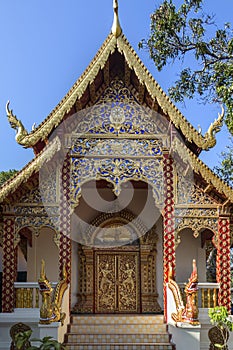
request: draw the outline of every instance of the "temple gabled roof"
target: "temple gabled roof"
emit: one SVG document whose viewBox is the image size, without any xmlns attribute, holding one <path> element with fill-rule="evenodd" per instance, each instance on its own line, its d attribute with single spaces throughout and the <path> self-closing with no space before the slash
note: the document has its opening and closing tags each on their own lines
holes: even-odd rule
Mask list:
<svg viewBox="0 0 233 350">
<path fill-rule="evenodd" d="M 88 105 L 88 98 L 92 103 L 96 98 L 97 92 L 101 85 L 108 85 L 110 76 L 109 71 L 113 65 L 114 57 L 115 55 L 115 60 L 119 59 L 119 54 L 123 57 L 125 81 L 132 82 L 134 80 L 139 97 L 151 105 L 148 107 L 156 108 L 169 119 L 181 134 L 186 143 L 193 144 L 191 148 L 197 155 L 202 150 L 207 150 L 216 144 L 215 133 L 220 130 L 223 120 L 223 113 L 214 121 L 205 135 L 201 135 L 186 119 L 165 93 L 149 72 L 127 40 L 122 31 L 119 22 L 117 8 L 117 2 L 114 0 L 114 18 L 112 30 L 91 63 L 65 96 L 60 102 L 41 124 L 35 129 L 28 133 L 21 122 L 15 117 L 7 104 L 7 113 L 9 121 L 12 127 L 17 129 L 16 141 L 26 148 L 30 147 L 34 148 L 35 153 L 38 153 L 45 145 L 51 133 L 69 114 L 74 113 L 78 110 L 84 108 Z"/>
<path fill-rule="evenodd" d="M 210 170 L 198 157 L 201 150 L 207 150 L 216 144 L 215 133 L 220 130 L 223 119 L 223 112 L 211 125 L 207 133 L 203 136 L 190 124 L 165 93 L 146 68 L 123 34 L 120 26 L 116 7 L 115 7 L 114 20 L 112 30 L 91 63 L 65 96 L 41 124 L 29 134 L 25 129 L 21 121 L 17 119 L 7 104 L 7 112 L 9 121 L 12 127 L 17 129 L 16 141 L 24 147 L 32 147 L 36 153 L 36 157 L 11 179 L 6 182 L 0 189 L 0 203 L 4 202 L 13 193 L 34 174 L 38 172 L 43 164 L 49 161 L 59 149 L 57 141 L 49 141 L 50 134 L 60 125 L 60 123 L 71 115 L 94 104 L 101 95 L 105 88 L 109 86 L 111 79 L 119 73 L 119 69 L 123 72 L 125 85 L 131 87 L 139 102 L 164 115 L 175 127 L 178 131 L 187 147 L 190 159 L 190 165 L 194 172 L 202 179 L 205 186 L 209 185 L 214 188 L 221 198 L 221 202 L 233 203 L 233 190 Z M 113 2 L 117 4 L 116 0 Z"/>
</svg>

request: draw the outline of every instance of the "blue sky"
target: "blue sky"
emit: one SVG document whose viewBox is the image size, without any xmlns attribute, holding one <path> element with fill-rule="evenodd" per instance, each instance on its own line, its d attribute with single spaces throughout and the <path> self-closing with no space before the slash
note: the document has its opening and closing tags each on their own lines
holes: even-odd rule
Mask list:
<svg viewBox="0 0 233 350">
<path fill-rule="evenodd" d="M 21 169 L 33 156 L 33 152 L 17 144 L 15 140 L 15 132 L 11 129 L 6 117 L 5 106 L 7 100 L 11 100 L 11 107 L 18 118 L 22 120 L 29 132 L 34 122 L 40 124 L 63 97 L 86 68 L 110 32 L 113 18 L 112 0 L 91 0 L 87 1 L 73 0 L 8 0 L 0 2 L 0 43 L 1 47 L 0 64 L 0 170 L 7 170 L 11 168 Z M 162 73 L 158 73 L 147 53 L 138 49 L 138 42 L 143 38 L 148 38 L 150 27 L 150 15 L 156 7 L 160 4 L 159 0 L 154 1 L 146 0 L 119 0 L 119 15 L 123 32 L 146 66 L 165 92 L 176 76 L 177 67 L 171 66 L 166 69 Z M 209 125 L 217 116 L 221 109 L 216 106 L 199 105 L 197 101 L 186 102 L 186 107 L 178 105 L 179 109 L 196 128 L 200 125 L 204 134 Z M 207 12 L 215 13 L 217 23 L 232 22 L 233 0 L 204 0 L 204 5 Z M 217 136 L 217 146 L 210 151 L 202 154 L 201 158 L 211 167 L 219 162 L 219 155 L 228 143 L 228 133 L 225 126 Z M 177 0 L 177 5 L 182 2 Z"/>
</svg>

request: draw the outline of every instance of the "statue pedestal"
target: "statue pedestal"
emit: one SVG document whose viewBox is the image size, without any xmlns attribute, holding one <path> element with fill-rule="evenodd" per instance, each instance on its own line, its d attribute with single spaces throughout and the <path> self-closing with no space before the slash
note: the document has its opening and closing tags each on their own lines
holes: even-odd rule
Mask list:
<svg viewBox="0 0 233 350">
<path fill-rule="evenodd" d="M 193 350 L 200 350 L 200 339 L 201 327 L 200 325 L 194 326 L 189 325 L 185 323 L 181 323 L 177 326 L 169 324 L 168 326 L 168 330 L 172 335 L 172 342 L 176 344 L 176 348 L 180 350 L 188 350 L 186 349 Z"/>
<path fill-rule="evenodd" d="M 66 331 L 66 327 L 62 327 L 61 322 L 53 322 L 53 323 L 46 325 L 48 324 L 40 324 L 38 325 L 39 329 L 39 338 L 41 339 L 45 337 L 50 336 L 54 339 L 60 342 L 63 342 L 64 340 L 64 331 Z"/>
</svg>

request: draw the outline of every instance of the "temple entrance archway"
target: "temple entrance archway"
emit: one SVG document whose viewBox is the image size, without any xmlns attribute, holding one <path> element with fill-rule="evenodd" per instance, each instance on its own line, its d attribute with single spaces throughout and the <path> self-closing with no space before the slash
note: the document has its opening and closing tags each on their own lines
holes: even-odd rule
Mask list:
<svg viewBox="0 0 233 350">
<path fill-rule="evenodd" d="M 78 295 L 78 300 L 72 312 L 83 313 L 155 313 L 162 312 L 158 300 L 156 273 L 157 235 L 155 226 L 142 235 L 140 233 L 146 230 L 144 224 L 130 212 L 125 209 L 117 213 L 104 213 L 99 215 L 92 223 L 91 228 L 84 234 L 90 236 L 95 245 L 91 246 L 87 246 L 79 244 L 78 249 L 79 272 Z M 118 245 L 113 243 L 117 236 Z"/>
</svg>

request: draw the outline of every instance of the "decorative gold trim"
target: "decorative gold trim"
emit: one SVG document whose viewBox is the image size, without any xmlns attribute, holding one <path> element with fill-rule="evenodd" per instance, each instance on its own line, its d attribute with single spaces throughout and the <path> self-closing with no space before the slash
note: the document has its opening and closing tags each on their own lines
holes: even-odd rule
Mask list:
<svg viewBox="0 0 233 350">
<path fill-rule="evenodd" d="M 39 140 L 45 140 L 49 135 L 53 128 L 57 126 L 62 120 L 65 114 L 69 112 L 77 100 L 81 98 L 89 85 L 93 82 L 99 71 L 105 67 L 110 55 L 117 49 L 125 58 L 130 69 L 134 70 L 141 84 L 146 86 L 149 93 L 153 99 L 158 101 L 158 103 L 165 114 L 169 115 L 170 119 L 176 128 L 180 129 L 187 140 L 194 143 L 203 150 L 207 150 L 215 145 L 216 141 L 215 137 L 215 133 L 219 131 L 222 124 L 224 111 L 222 109 L 222 114 L 213 122 L 204 136 L 199 133 L 186 119 L 165 93 L 146 68 L 123 34 L 116 36 L 111 32 L 91 63 L 85 71 L 66 95 L 45 120 L 34 130 L 28 134 L 25 129 L 20 133 L 20 137 L 17 137 L 17 142 L 25 147 L 31 147 L 36 144 Z M 15 116 L 14 120 L 20 122 Z"/>
<path fill-rule="evenodd" d="M 113 216 L 112 213 L 105 213 L 105 212 L 99 215 L 93 220 L 91 222 L 87 230 L 83 232 L 83 240 L 86 244 L 89 242 L 93 243 L 98 234 L 100 229 L 110 223 L 113 224 L 114 222 L 119 223 L 126 224 L 133 227 L 137 236 L 137 237 L 141 239 L 141 244 L 143 243 L 143 239 L 148 231 L 148 229 L 140 219 L 140 218 L 135 216 L 131 211 L 124 209 Z M 151 232 L 153 231 L 154 238 L 158 239 L 157 238 L 156 232 L 154 232 L 152 228 L 150 231 Z"/>
</svg>

